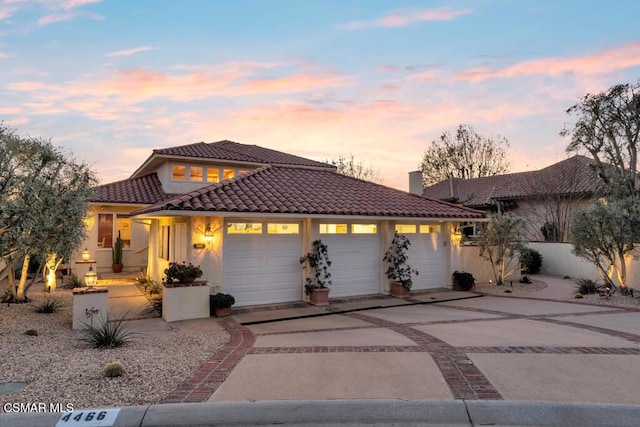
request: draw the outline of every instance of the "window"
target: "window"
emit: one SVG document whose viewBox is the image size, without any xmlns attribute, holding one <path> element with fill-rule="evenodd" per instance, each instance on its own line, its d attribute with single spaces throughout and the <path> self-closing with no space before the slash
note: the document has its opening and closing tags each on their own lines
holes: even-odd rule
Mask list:
<svg viewBox="0 0 640 427">
<path fill-rule="evenodd" d="M 478 223 L 474 222 L 461 222 L 460 224 L 460 228 L 461 232 L 468 238 L 471 238 L 478 237 L 480 233 L 479 232 Z"/>
<path fill-rule="evenodd" d="M 186 166 L 182 165 L 173 165 L 172 170 L 172 178 L 173 180 L 184 181 L 186 180 Z"/>
<path fill-rule="evenodd" d="M 98 239 L 97 248 L 111 248 L 119 234 L 123 242 L 123 248 L 131 248 L 131 222 L 127 215 L 116 215 L 108 213 L 110 214 L 98 214 Z"/>
<path fill-rule="evenodd" d="M 269 223 L 267 229 L 267 234 L 299 234 L 299 224 L 275 223 Z"/>
<path fill-rule="evenodd" d="M 227 223 L 227 234 L 262 234 L 262 223 Z"/>
<path fill-rule="evenodd" d="M 230 179 L 234 177 L 235 175 L 235 169 L 229 169 L 225 168 L 223 172 L 223 173 L 224 180 Z"/>
<path fill-rule="evenodd" d="M 113 214 L 98 214 L 98 248 L 111 248 L 113 244 Z"/>
<path fill-rule="evenodd" d="M 159 257 L 166 260 L 169 260 L 170 238 L 170 226 L 166 225 L 160 226 L 159 241 Z"/>
<path fill-rule="evenodd" d="M 373 224 L 352 224 L 351 227 L 351 233 L 354 234 L 376 234 L 377 232 L 377 225 Z"/>
<path fill-rule="evenodd" d="M 319 230 L 320 234 L 346 234 L 347 232 L 347 224 L 320 224 L 319 226 Z"/>
<path fill-rule="evenodd" d="M 207 169 L 207 182 L 212 182 L 216 183 L 220 181 L 220 177 L 219 168 L 214 168 L 210 167 L 208 168 Z"/>
<path fill-rule="evenodd" d="M 440 225 L 420 225 L 420 234 L 436 233 L 440 233 L 441 229 Z"/>
<path fill-rule="evenodd" d="M 416 232 L 416 225 L 414 224 L 396 224 L 395 227 L 395 231 L 400 234 L 415 234 Z"/>
<path fill-rule="evenodd" d="M 190 177 L 190 181 L 203 181 L 203 168 L 201 167 L 191 166 L 189 175 Z"/>
</svg>

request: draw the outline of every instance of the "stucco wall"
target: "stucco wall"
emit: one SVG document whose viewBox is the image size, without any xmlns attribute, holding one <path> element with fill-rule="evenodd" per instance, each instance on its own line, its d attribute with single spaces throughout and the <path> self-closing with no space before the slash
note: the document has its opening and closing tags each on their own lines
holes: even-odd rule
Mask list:
<svg viewBox="0 0 640 427">
<path fill-rule="evenodd" d="M 91 259 L 97 261 L 97 272 L 110 272 L 112 263 L 112 252 L 111 247 L 103 248 L 98 248 L 98 214 L 103 213 L 128 214 L 140 208 L 140 206 L 121 206 L 105 205 L 92 207 L 88 213 L 86 237 L 76 254 L 72 257 L 71 264 L 72 271 L 75 267 L 75 261 L 81 259 L 81 252 L 86 248 L 89 250 Z M 131 247 L 123 250 L 123 262 L 125 271 L 136 272 L 142 272 L 146 271 L 147 265 L 150 222 L 131 219 Z"/>
<path fill-rule="evenodd" d="M 455 243 L 452 249 L 452 272 L 456 270 L 472 273 L 477 282 L 482 283 L 488 283 L 491 281 L 495 282 L 495 279 L 491 263 L 483 258 L 479 254 L 479 247 L 475 245 L 463 245 Z M 517 258 L 510 264 L 510 268 L 516 269 L 513 273 L 505 278 L 505 281 L 516 281 L 520 280 L 519 262 Z"/>
<path fill-rule="evenodd" d="M 592 264 L 576 256 L 572 253 L 573 245 L 569 243 L 554 243 L 532 242 L 527 245 L 541 253 L 543 260 L 541 272 L 547 274 L 562 276 L 568 276 L 575 279 L 582 278 L 601 281 L 600 275 Z M 640 261 L 634 259 L 630 256 L 627 260 L 627 285 L 640 290 Z"/>
<path fill-rule="evenodd" d="M 223 218 L 219 217 L 192 217 L 190 220 L 190 235 L 191 243 L 188 249 L 189 257 L 189 261 L 196 265 L 200 265 L 203 271 L 202 280 L 206 280 L 213 287 L 213 291 L 221 291 L 223 276 L 223 241 L 224 225 Z M 213 233 L 213 239 L 210 243 L 205 242 L 204 234 L 208 223 Z M 200 249 L 194 248 L 193 244 L 204 243 L 204 248 Z"/>
</svg>

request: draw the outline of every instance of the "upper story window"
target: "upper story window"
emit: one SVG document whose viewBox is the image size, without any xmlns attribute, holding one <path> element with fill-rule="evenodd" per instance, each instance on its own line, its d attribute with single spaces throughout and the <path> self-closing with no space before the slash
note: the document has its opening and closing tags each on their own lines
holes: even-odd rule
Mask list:
<svg viewBox="0 0 640 427">
<path fill-rule="evenodd" d="M 250 171 L 250 169 L 243 169 L 226 167 L 210 166 L 201 166 L 178 164 L 174 164 L 172 167 L 172 180 L 177 181 L 202 182 L 214 183 L 233 178 L 233 177 L 244 174 Z"/>
<path fill-rule="evenodd" d="M 172 170 L 172 179 L 174 180 L 181 181 L 185 181 L 186 179 L 186 171 L 187 167 L 184 165 L 173 165 Z"/>
<path fill-rule="evenodd" d="M 202 167 L 190 166 L 189 171 L 190 169 L 190 181 L 196 181 L 200 182 L 203 181 L 203 169 Z"/>
</svg>

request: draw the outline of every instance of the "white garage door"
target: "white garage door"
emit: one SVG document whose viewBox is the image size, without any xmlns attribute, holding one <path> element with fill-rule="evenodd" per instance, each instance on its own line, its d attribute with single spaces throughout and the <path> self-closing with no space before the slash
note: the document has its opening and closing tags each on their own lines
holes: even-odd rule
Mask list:
<svg viewBox="0 0 640 427">
<path fill-rule="evenodd" d="M 414 276 L 412 290 L 416 290 L 445 287 L 446 281 L 445 274 L 446 262 L 443 235 L 440 233 L 441 229 L 440 225 L 412 224 L 397 224 L 396 229 L 400 234 L 404 234 L 411 242 L 408 253 L 408 263 L 419 272 L 419 276 Z"/>
<path fill-rule="evenodd" d="M 332 298 L 376 294 L 380 293 L 380 273 L 382 257 L 379 250 L 379 232 L 377 224 L 316 224 L 320 232 L 318 236 L 328 247 L 329 258 L 332 262 L 330 269 L 331 274 L 330 297 Z M 344 234 L 334 234 L 337 232 L 344 232 Z"/>
<path fill-rule="evenodd" d="M 223 291 L 234 296 L 236 302 L 235 306 L 241 306 L 298 301 L 302 301 L 302 278 L 299 260 L 302 253 L 301 232 L 300 224 L 257 222 L 227 222 L 224 244 Z"/>
</svg>

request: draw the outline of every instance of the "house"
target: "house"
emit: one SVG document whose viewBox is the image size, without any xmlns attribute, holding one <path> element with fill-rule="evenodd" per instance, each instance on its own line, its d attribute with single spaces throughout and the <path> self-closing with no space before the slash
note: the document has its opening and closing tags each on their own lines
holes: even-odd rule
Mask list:
<svg viewBox="0 0 640 427">
<path fill-rule="evenodd" d="M 594 167 L 596 161 L 584 156 L 576 155 L 540 170 L 470 179 L 451 178 L 421 190 L 424 196 L 459 204 L 468 207 L 491 212 L 506 211 L 512 212 L 524 218 L 528 223 L 527 238 L 533 241 L 568 241 L 570 224 L 572 214 L 577 208 L 585 207 L 596 190 L 603 184 Z M 470 223 L 465 232 L 472 237 L 478 232 Z"/>
<path fill-rule="evenodd" d="M 421 272 L 414 282 L 414 289 L 437 288 L 450 283 L 450 276 L 456 266 L 451 249 L 456 237 L 450 234 L 459 222 L 483 219 L 483 212 L 424 197 L 338 174 L 334 166 L 265 148 L 228 141 L 199 143 L 157 150 L 126 180 L 100 186 L 93 197 L 88 242 L 99 272 L 109 271 L 111 264 L 111 244 L 119 233 L 125 244 L 124 265 L 129 270 L 144 269 L 151 278 L 160 281 L 169 262 L 190 262 L 201 266 L 205 278 L 215 289 L 234 295 L 237 306 L 296 301 L 303 301 L 303 278 L 299 258 L 310 250 L 313 240 L 320 239 L 328 245 L 332 273 L 331 297 L 346 297 L 381 293 L 389 290 L 382 259 L 395 231 L 405 234 L 411 239 L 410 261 Z"/>
</svg>

